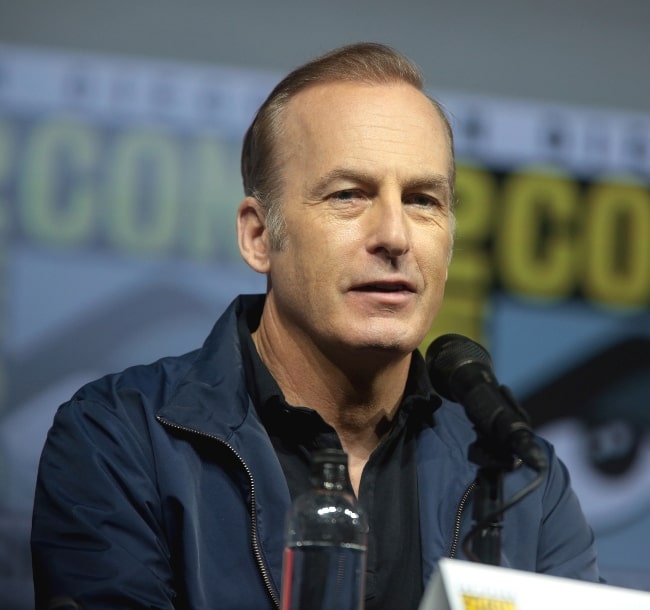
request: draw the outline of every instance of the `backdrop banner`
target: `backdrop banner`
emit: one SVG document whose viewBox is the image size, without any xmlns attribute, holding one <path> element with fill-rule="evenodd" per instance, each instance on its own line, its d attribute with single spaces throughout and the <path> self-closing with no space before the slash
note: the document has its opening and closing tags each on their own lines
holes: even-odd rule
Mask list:
<svg viewBox="0 0 650 610">
<path fill-rule="evenodd" d="M 32 608 L 29 532 L 34 484 L 40 452 L 56 408 L 83 383 L 111 371 L 198 347 L 228 302 L 238 293 L 263 291 L 266 284 L 240 261 L 234 228 L 236 207 L 243 195 L 239 175 L 240 142 L 251 117 L 280 75 L 261 71 L 58 52 L 0 45 L 0 490 L 0 607 Z M 445 106 L 456 133 L 458 230 L 445 304 L 426 341 L 445 332 L 463 333 L 487 345 L 500 380 L 510 386 L 569 467 L 576 490 L 597 537 L 601 566 L 609 583 L 650 590 L 650 437 L 650 115 L 429 91 Z"/>
</svg>

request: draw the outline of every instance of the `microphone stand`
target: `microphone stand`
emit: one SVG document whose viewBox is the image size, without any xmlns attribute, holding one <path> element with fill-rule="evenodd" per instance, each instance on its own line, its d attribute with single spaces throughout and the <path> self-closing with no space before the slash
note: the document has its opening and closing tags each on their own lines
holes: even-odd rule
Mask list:
<svg viewBox="0 0 650 610">
<path fill-rule="evenodd" d="M 513 470 L 521 465 L 521 460 L 503 443 L 498 441 L 494 436 L 482 433 L 477 429 L 477 439 L 469 446 L 468 459 L 478 465 L 476 496 L 473 511 L 473 527 L 463 543 L 463 548 L 466 554 L 471 560 L 499 567 L 501 558 L 501 533 L 504 512 L 536 488 L 542 481 L 542 473 L 547 469 L 543 459 L 538 459 L 536 470 L 538 474 L 536 479 L 505 503 L 503 499 L 503 478 L 505 473 Z M 523 421 L 528 421 L 528 415 L 520 406 L 507 386 L 501 385 L 498 390 Z M 468 549 L 468 543 L 471 539 L 473 548 Z"/>
<path fill-rule="evenodd" d="M 473 519 L 474 525 L 470 534 L 472 545 L 471 550 L 463 548 L 471 560 L 486 564 L 499 566 L 501 561 L 501 536 L 503 517 L 503 481 L 504 473 L 512 470 L 516 464 L 514 457 L 506 450 L 484 435 L 479 435 L 476 440 L 470 447 L 468 456 L 471 461 L 479 465 L 473 510 Z"/>
</svg>

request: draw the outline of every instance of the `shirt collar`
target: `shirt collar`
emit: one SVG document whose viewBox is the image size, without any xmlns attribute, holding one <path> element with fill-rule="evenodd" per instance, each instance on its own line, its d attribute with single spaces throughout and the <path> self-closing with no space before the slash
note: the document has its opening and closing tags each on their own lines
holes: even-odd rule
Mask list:
<svg viewBox="0 0 650 610">
<path fill-rule="evenodd" d="M 242 352 L 242 357 L 248 390 L 254 404 L 261 416 L 268 408 L 275 408 L 278 404 L 291 408 L 287 403 L 279 386 L 261 359 L 252 338 L 252 334 L 259 324 L 259 315 L 247 315 L 247 311 L 241 311 L 238 317 L 238 330 Z M 441 400 L 433 389 L 426 368 L 426 364 L 420 352 L 416 350 L 412 355 L 404 394 L 398 413 L 398 421 L 404 421 L 413 414 L 425 419 L 430 419 L 433 413 L 441 405 Z"/>
</svg>

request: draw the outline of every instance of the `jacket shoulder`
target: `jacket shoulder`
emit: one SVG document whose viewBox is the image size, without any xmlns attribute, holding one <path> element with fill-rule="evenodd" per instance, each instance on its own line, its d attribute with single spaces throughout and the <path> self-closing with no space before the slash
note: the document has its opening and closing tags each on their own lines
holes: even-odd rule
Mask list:
<svg viewBox="0 0 650 610">
<path fill-rule="evenodd" d="M 113 404 L 144 399 L 153 406 L 162 404 L 188 372 L 196 358 L 199 350 L 195 350 L 181 356 L 166 357 L 148 364 L 130 366 L 122 371 L 105 375 L 84 385 L 74 393 L 68 403 L 92 402 L 96 403 Z"/>
</svg>

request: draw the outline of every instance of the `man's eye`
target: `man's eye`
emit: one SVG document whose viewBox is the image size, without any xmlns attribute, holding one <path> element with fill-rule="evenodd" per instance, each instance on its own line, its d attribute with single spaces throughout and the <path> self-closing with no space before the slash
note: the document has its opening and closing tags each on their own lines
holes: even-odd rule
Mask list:
<svg viewBox="0 0 650 610">
<path fill-rule="evenodd" d="M 355 199 L 363 198 L 363 195 L 361 191 L 353 189 L 346 189 L 334 193 L 329 197 L 332 199 L 342 201 L 349 201 Z"/>
<path fill-rule="evenodd" d="M 404 199 L 404 203 L 409 204 L 416 205 L 424 207 L 435 207 L 439 206 L 439 201 L 434 197 L 428 195 L 420 194 L 413 194 L 407 195 Z"/>
</svg>

